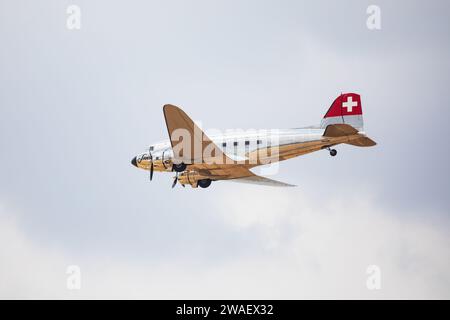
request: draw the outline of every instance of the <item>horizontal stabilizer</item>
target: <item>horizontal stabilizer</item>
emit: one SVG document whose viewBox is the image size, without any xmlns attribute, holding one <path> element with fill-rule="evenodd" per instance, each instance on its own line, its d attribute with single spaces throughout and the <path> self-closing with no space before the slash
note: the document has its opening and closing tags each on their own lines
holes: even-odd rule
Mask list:
<svg viewBox="0 0 450 320">
<path fill-rule="evenodd" d="M 368 147 L 375 146 L 376 144 L 376 142 L 371 139 L 367 137 L 361 137 L 361 138 L 346 143 L 348 144 L 360 147 Z"/>
<path fill-rule="evenodd" d="M 352 125 L 344 124 L 333 124 L 327 126 L 323 135 L 325 137 L 339 137 L 353 135 L 358 133 L 358 130 L 351 126 Z"/>
<path fill-rule="evenodd" d="M 360 136 L 355 138 L 357 139 L 352 139 L 348 141 L 344 142 L 344 143 L 355 146 L 362 147 L 368 147 L 375 146 L 376 142 L 369 138 L 361 134 L 359 134 L 358 130 L 351 126 L 347 124 L 333 124 L 327 126 L 323 135 L 324 137 L 331 138 L 335 138 L 347 136 L 352 136 L 356 135 Z"/>
</svg>

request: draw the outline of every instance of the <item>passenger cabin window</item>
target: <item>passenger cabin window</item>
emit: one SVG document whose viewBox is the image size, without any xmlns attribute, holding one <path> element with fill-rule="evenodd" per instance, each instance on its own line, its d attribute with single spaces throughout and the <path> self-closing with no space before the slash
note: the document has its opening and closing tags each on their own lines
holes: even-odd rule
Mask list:
<svg viewBox="0 0 450 320">
<path fill-rule="evenodd" d="M 261 140 L 257 140 L 257 144 L 262 144 L 262 141 Z"/>
<path fill-rule="evenodd" d="M 222 144 L 222 148 L 223 146 L 225 148 L 227 145 L 226 141 L 225 143 L 224 141 Z"/>
<path fill-rule="evenodd" d="M 149 150 L 150 148 L 150 151 L 152 151 L 154 150 L 154 146 L 150 146 Z"/>
<path fill-rule="evenodd" d="M 250 142 L 249 141 L 245 141 L 245 146 L 249 146 Z"/>
<path fill-rule="evenodd" d="M 238 146 L 238 142 L 234 142 L 233 144 L 234 146 Z"/>
</svg>

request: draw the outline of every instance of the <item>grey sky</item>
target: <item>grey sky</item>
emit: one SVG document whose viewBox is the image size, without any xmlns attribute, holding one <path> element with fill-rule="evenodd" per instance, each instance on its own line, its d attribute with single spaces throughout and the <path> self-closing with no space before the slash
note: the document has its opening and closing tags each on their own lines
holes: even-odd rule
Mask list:
<svg viewBox="0 0 450 320">
<path fill-rule="evenodd" d="M 188 287 L 198 279 L 213 296 L 239 297 L 226 283 L 227 279 L 251 297 L 253 288 L 264 297 L 338 297 L 450 297 L 449 256 L 449 202 L 448 137 L 450 65 L 448 1 L 376 1 L 382 12 L 382 31 L 368 31 L 366 8 L 373 1 L 166 1 L 16 1 L 0 0 L 0 147 L 0 215 L 4 241 L 0 241 L 0 297 L 73 297 L 64 290 L 66 264 L 80 264 L 86 286 L 75 297 L 108 297 L 111 291 L 122 297 L 172 297 L 166 288 L 173 288 L 182 298 L 209 297 Z M 129 160 L 151 143 L 167 137 L 161 106 L 167 103 L 178 105 L 206 128 L 286 128 L 317 124 L 339 92 L 361 93 L 367 134 L 380 144 L 370 150 L 341 145 L 336 159 L 320 152 L 281 163 L 277 179 L 300 185 L 291 190 L 218 182 L 207 190 L 171 189 L 171 174 L 156 174 L 151 184 L 146 174 L 132 167 Z M 352 263 L 342 267 L 346 284 L 331 286 L 336 273 L 317 270 L 339 270 L 339 258 L 321 246 L 326 228 L 340 238 L 339 229 L 349 233 L 334 251 L 344 255 L 352 251 Z M 378 263 L 385 266 L 386 290 L 375 294 L 364 289 L 342 289 L 365 282 L 365 266 Z M 80 5 L 82 29 L 77 31 L 66 30 L 67 5 Z M 268 280 L 266 287 L 247 275 L 255 266 L 267 265 L 259 275 Z M 154 284 L 136 289 L 132 270 Z M 288 280 L 277 283 L 276 278 L 285 271 L 299 281 L 293 289 Z M 203 275 L 221 275 L 224 280 L 211 285 Z M 380 230 L 369 239 L 361 235 L 366 228 Z M 410 272 L 414 277 L 411 291 L 404 289 Z M 24 238 L 22 258 L 14 246 Z M 387 250 L 383 239 L 389 239 L 395 245 Z M 359 250 L 345 247 L 358 242 Z M 426 244 L 419 243 L 426 236 Z"/>
</svg>

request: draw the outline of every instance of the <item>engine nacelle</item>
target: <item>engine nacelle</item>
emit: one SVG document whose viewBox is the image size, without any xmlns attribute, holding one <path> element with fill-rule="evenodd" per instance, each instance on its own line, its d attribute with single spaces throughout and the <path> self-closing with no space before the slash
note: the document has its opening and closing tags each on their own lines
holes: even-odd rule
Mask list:
<svg viewBox="0 0 450 320">
<path fill-rule="evenodd" d="M 188 184 L 195 188 L 198 186 L 198 181 L 202 179 L 203 178 L 198 172 L 194 171 L 186 171 L 178 175 L 178 180 L 180 184 L 184 185 Z"/>
<path fill-rule="evenodd" d="M 188 184 L 192 186 L 193 188 L 197 188 L 199 186 L 203 188 L 207 188 L 211 184 L 211 180 L 208 176 L 204 176 L 195 171 L 185 171 L 178 176 L 178 180 L 180 184 L 184 185 Z"/>
<path fill-rule="evenodd" d="M 161 172 L 173 172 L 173 153 L 171 149 L 164 149 L 166 150 L 152 152 L 150 156 L 149 152 L 139 155 L 136 160 L 137 162 L 137 166 L 145 170 L 150 170 L 151 164 L 152 162 L 153 164 L 154 171 Z"/>
<path fill-rule="evenodd" d="M 157 171 L 165 172 L 169 172 L 173 171 L 172 169 L 173 163 L 171 159 L 157 159 L 153 160 L 154 166 L 154 170 Z"/>
</svg>

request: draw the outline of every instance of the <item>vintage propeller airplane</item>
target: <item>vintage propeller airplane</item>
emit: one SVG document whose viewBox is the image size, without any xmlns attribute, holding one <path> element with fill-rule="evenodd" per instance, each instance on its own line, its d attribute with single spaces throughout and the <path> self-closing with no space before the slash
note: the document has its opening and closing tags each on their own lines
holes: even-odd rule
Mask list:
<svg viewBox="0 0 450 320">
<path fill-rule="evenodd" d="M 331 156 L 336 156 L 337 152 L 333 147 L 343 143 L 360 147 L 367 147 L 377 145 L 374 141 L 367 137 L 363 130 L 363 116 L 360 95 L 353 93 L 346 93 L 337 97 L 326 113 L 319 126 L 281 130 L 267 130 L 240 132 L 228 132 L 224 134 L 208 137 L 189 117 L 184 111 L 174 105 L 166 104 L 163 108 L 169 139 L 152 145 L 146 151 L 133 158 L 131 162 L 134 166 L 149 171 L 149 177 L 152 181 L 154 171 L 176 173 L 173 183 L 172 188 L 179 182 L 183 187 L 187 184 L 195 188 L 206 188 L 210 186 L 212 181 L 225 180 L 275 186 L 294 186 L 254 174 L 250 169 L 258 166 L 277 162 L 324 149 L 328 150 Z"/>
</svg>

